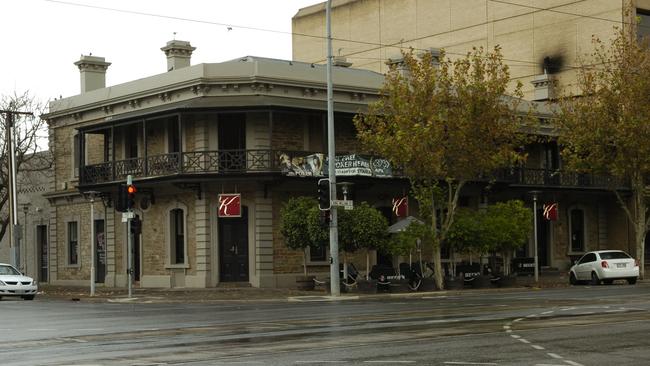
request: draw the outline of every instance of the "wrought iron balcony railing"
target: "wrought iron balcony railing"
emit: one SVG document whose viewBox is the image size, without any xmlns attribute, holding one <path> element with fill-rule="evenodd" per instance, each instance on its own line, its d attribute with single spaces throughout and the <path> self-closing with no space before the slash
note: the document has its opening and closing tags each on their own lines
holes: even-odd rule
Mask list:
<svg viewBox="0 0 650 366">
<path fill-rule="evenodd" d="M 224 174 L 269 173 L 295 175 L 287 171 L 287 165 L 296 168 L 295 163 L 299 162 L 307 167 L 306 161 L 322 161 L 324 155 L 306 151 L 266 150 L 235 150 L 201 151 L 163 154 L 84 166 L 81 170 L 81 185 L 90 185 L 125 180 L 128 174 L 135 178 L 171 176 L 181 174 L 185 175 L 206 174 Z M 503 169 L 493 176 L 495 181 L 513 185 L 534 187 L 587 188 L 605 189 L 615 187 L 627 187 L 625 183 L 612 177 L 582 174 L 544 169 L 524 168 Z M 387 176 L 402 177 L 401 170 L 393 167 Z M 301 166 L 294 170 L 306 175 L 315 174 L 309 166 L 304 172 Z M 310 160 L 305 157 L 318 157 Z M 367 160 L 372 162 L 374 158 Z"/>
<path fill-rule="evenodd" d="M 269 150 L 221 150 L 217 151 L 202 151 L 162 154 L 103 163 L 84 166 L 82 170 L 81 185 L 104 183 L 125 180 L 127 175 L 131 175 L 135 178 L 168 176 L 178 174 L 203 174 L 207 173 L 218 174 L 269 173 L 281 173 L 281 157 L 305 156 L 311 154 L 307 152 L 293 152 Z"/>
</svg>

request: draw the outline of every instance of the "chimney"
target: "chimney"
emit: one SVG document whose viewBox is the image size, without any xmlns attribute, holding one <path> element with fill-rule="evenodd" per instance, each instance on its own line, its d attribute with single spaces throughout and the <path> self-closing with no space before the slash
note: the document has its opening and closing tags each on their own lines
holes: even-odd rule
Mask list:
<svg viewBox="0 0 650 366">
<path fill-rule="evenodd" d="M 190 61 L 192 53 L 196 48 L 191 46 L 189 42 L 185 41 L 176 40 L 172 40 L 167 42 L 166 46 L 161 48 L 161 49 L 165 54 L 167 58 L 167 71 L 170 71 L 190 66 Z"/>
<path fill-rule="evenodd" d="M 534 76 L 533 80 L 531 82 L 534 87 L 534 94 L 533 101 L 544 101 L 554 99 L 554 91 L 555 81 L 553 77 L 545 72 L 544 74 Z"/>
<path fill-rule="evenodd" d="M 401 55 L 393 58 L 389 58 L 386 62 L 386 66 L 387 65 L 390 67 L 395 67 L 396 69 L 401 75 L 402 76 L 406 78 L 410 77 L 410 72 L 407 68 L 403 58 Z"/>
<path fill-rule="evenodd" d="M 333 59 L 333 66 L 344 67 L 344 68 L 348 68 L 353 65 L 352 64 L 351 62 L 348 62 L 346 58 L 342 56 L 335 56 Z"/>
<path fill-rule="evenodd" d="M 90 55 L 86 56 L 82 55 L 79 61 L 74 63 L 80 70 L 80 89 L 81 94 L 98 89 L 105 88 L 106 84 L 106 70 L 112 64 L 105 61 L 105 57 L 98 57 Z"/>
</svg>

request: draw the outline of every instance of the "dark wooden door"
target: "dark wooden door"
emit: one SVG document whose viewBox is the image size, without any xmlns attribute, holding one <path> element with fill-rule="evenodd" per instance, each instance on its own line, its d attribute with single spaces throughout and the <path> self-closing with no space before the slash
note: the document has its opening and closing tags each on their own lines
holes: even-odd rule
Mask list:
<svg viewBox="0 0 650 366">
<path fill-rule="evenodd" d="M 248 210 L 246 206 L 242 206 L 242 216 L 239 218 L 219 218 L 218 222 L 219 238 L 220 274 L 220 282 L 246 282 L 249 280 L 248 269 L 248 262 L 249 258 L 248 253 Z"/>
<path fill-rule="evenodd" d="M 48 282 L 48 258 L 47 231 L 47 225 L 38 225 L 36 234 L 37 236 L 37 245 L 38 251 L 37 255 L 38 261 L 38 270 L 39 276 L 38 280 L 41 282 Z"/>
<path fill-rule="evenodd" d="M 246 145 L 246 114 L 242 113 L 228 113 L 219 115 L 218 120 L 219 167 L 220 171 L 226 172 L 231 171 L 236 172 L 244 170 L 246 166 L 246 155 L 245 151 Z"/>
<path fill-rule="evenodd" d="M 537 217 L 537 226 L 538 254 L 538 263 L 540 267 L 546 266 L 550 265 L 549 257 L 550 251 L 550 222 L 544 218 L 543 214 L 543 210 L 538 210 Z"/>
<path fill-rule="evenodd" d="M 106 245 L 104 225 L 104 220 L 95 220 L 94 224 L 95 236 L 95 268 L 96 272 L 95 281 L 97 283 L 104 283 L 106 274 Z"/>
</svg>

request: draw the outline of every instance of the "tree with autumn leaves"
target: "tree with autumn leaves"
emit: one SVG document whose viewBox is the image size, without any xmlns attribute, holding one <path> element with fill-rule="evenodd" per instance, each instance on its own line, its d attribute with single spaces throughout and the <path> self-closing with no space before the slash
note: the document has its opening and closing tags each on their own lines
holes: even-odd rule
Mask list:
<svg viewBox="0 0 650 366">
<path fill-rule="evenodd" d="M 454 221 L 460 193 L 468 182 L 489 178 L 496 169 L 511 166 L 524 158 L 520 149 L 526 136 L 520 133 L 524 119 L 516 113 L 522 97 L 520 82 L 509 92 L 510 75 L 498 46 L 491 51 L 476 47 L 464 57 L 452 60 L 442 51 L 438 60 L 429 52 L 417 58 L 412 51 L 403 53 L 403 63 L 389 70 L 378 101 L 370 105 L 368 112 L 355 118 L 355 123 L 361 143 L 371 152 L 387 158 L 395 165 L 401 167 L 411 182 L 412 194 L 418 201 L 422 218 L 429 223 L 436 283 L 439 288 L 443 288 L 440 250 Z"/>
<path fill-rule="evenodd" d="M 640 263 L 641 278 L 643 276 L 645 239 L 650 223 L 647 187 L 649 183 L 650 171 L 650 47 L 648 40 L 639 40 L 636 36 L 634 27 L 629 24 L 622 28 L 617 28 L 615 36 L 611 41 L 593 40 L 595 48 L 592 54 L 582 60 L 578 72 L 579 96 L 569 95 L 560 100 L 557 121 L 564 162 L 575 171 L 587 173 L 609 175 L 619 179 L 612 181 L 626 182 L 631 190 L 631 198 L 622 195 L 618 185 L 612 184 L 612 189 L 635 232 L 636 256 Z"/>
</svg>

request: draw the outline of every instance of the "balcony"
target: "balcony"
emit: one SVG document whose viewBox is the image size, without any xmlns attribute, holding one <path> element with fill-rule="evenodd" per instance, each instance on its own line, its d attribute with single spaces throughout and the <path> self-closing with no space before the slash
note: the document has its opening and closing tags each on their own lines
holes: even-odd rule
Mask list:
<svg viewBox="0 0 650 366">
<path fill-rule="evenodd" d="M 499 182 L 508 183 L 512 186 L 517 186 L 547 188 L 560 188 L 601 189 L 624 188 L 629 186 L 625 182 L 617 178 L 609 176 L 601 176 L 571 172 L 545 169 L 525 168 L 514 168 L 500 171 L 495 178 Z"/>
<path fill-rule="evenodd" d="M 146 178 L 178 175 L 207 174 L 281 173 L 280 156 L 288 153 L 270 150 L 221 150 L 219 151 L 205 151 L 173 153 L 134 158 L 85 166 L 81 170 L 81 185 L 91 185 L 125 180 L 128 175 L 137 178 Z M 295 152 L 291 154 L 306 154 L 303 152 Z"/>
<path fill-rule="evenodd" d="M 83 166 L 81 172 L 81 186 L 123 181 L 130 175 L 135 178 L 145 178 L 166 177 L 178 175 L 194 175 L 199 176 L 203 174 L 230 175 L 252 174 L 256 173 L 295 175 L 291 170 L 287 171 L 287 162 L 305 161 L 307 156 L 323 155 L 318 153 L 299 151 L 261 150 L 234 150 L 202 151 L 162 154 Z M 490 179 L 514 187 L 558 188 L 563 189 L 599 189 L 624 188 L 628 185 L 617 178 L 543 169 L 527 168 L 502 169 Z M 403 178 L 401 169 L 394 167 L 379 175 L 375 169 L 371 174 L 351 174 L 370 177 Z M 385 162 L 387 160 L 365 156 L 360 158 L 370 162 L 379 161 Z M 345 173 L 337 167 L 337 175 L 350 175 Z M 323 176 L 320 171 L 312 176 Z M 309 172 L 303 176 L 313 174 Z M 484 178 L 477 181 L 486 181 Z"/>
</svg>

